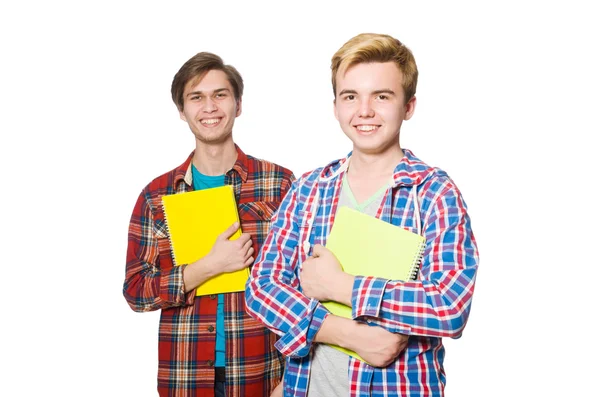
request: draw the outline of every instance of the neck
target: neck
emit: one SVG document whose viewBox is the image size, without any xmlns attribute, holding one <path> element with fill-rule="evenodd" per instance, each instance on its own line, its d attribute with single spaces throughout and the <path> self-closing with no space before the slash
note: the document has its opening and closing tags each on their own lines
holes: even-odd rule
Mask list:
<svg viewBox="0 0 600 397">
<path fill-rule="evenodd" d="M 228 142 L 213 145 L 197 141 L 196 144 L 196 149 L 192 160 L 194 165 L 200 173 L 210 176 L 214 176 L 223 175 L 233 167 L 237 158 L 237 152 L 233 141 L 226 141 Z"/>
<path fill-rule="evenodd" d="M 370 178 L 389 177 L 393 174 L 396 167 L 403 157 L 404 153 L 400 146 L 399 145 L 392 147 L 384 153 L 374 154 L 365 153 L 357 150 L 354 150 L 351 157 L 351 162 L 348 171 L 348 175 L 357 178 Z"/>
</svg>

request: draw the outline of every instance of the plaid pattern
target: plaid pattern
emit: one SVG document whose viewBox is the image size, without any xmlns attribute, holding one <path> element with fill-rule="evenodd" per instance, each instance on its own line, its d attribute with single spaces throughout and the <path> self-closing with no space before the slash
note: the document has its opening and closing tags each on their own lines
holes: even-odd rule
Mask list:
<svg viewBox="0 0 600 397">
<path fill-rule="evenodd" d="M 470 308 L 478 263 L 478 253 L 465 204 L 458 189 L 444 171 L 428 166 L 413 155 L 408 149 L 394 172 L 394 187 L 388 188 L 379 210 L 379 218 L 416 233 L 415 204 L 410 194 L 412 187 L 417 186 L 418 208 L 427 245 L 417 281 L 399 282 L 373 277 L 355 277 L 352 299 L 353 318 L 375 323 L 390 331 L 409 335 L 408 346 L 391 366 L 381 369 L 372 367 L 349 356 L 349 384 L 351 396 L 443 396 L 445 382 L 443 337 L 459 338 L 466 324 Z M 310 349 L 315 336 L 328 312 L 319 302 L 303 296 L 299 282 L 299 270 L 307 255 L 301 247 L 307 238 L 311 244 L 325 244 L 334 219 L 343 176 L 341 168 L 347 158 L 306 174 L 294 182 L 275 217 L 270 231 L 254 266 L 245 292 L 249 313 L 282 337 L 275 345 L 287 358 L 284 396 L 306 396 L 310 369 Z M 311 206 L 317 196 L 319 206 Z"/>
<path fill-rule="evenodd" d="M 217 301 L 216 296 L 195 297 L 195 291 L 184 293 L 183 272 L 185 265 L 173 266 L 168 234 L 162 209 L 161 196 L 193 190 L 191 167 L 193 152 L 181 166 L 153 180 L 141 193 L 134 208 L 129 227 L 126 274 L 123 291 L 125 298 L 134 311 L 143 312 L 160 309 L 158 391 L 161 396 L 214 396 L 214 374 L 215 332 Z M 274 347 L 277 337 L 260 323 L 246 314 L 243 293 L 225 294 L 226 375 L 226 396 L 267 396 L 282 378 L 283 358 Z M 254 249 L 257 254 L 268 231 L 271 218 L 294 180 L 292 172 L 278 165 L 247 156 L 236 146 L 238 157 L 234 166 L 226 175 L 226 183 L 234 186 L 243 231 L 251 234 Z"/>
</svg>

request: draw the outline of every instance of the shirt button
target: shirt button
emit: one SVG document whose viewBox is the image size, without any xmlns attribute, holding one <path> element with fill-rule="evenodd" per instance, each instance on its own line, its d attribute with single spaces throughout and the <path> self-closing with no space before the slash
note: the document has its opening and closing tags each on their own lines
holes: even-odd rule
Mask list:
<svg viewBox="0 0 600 397">
<path fill-rule="evenodd" d="M 208 327 L 208 331 L 211 332 L 215 331 L 214 330 L 214 329 L 213 325 L 209 325 Z"/>
<path fill-rule="evenodd" d="M 214 300 L 216 297 L 216 295 L 212 294 L 210 295 L 210 299 Z"/>
<path fill-rule="evenodd" d="M 257 212 L 258 215 L 262 217 L 264 215 L 264 211 L 259 209 Z"/>
<path fill-rule="evenodd" d="M 208 360 L 207 363 L 210 367 L 213 367 L 214 365 L 214 361 L 212 360 Z"/>
</svg>

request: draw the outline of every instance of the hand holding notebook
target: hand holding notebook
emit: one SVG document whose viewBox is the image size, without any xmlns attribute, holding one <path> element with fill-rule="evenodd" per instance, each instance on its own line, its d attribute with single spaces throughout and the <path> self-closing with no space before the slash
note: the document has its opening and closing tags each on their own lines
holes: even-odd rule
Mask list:
<svg viewBox="0 0 600 397">
<path fill-rule="evenodd" d="M 254 251 L 252 247 L 252 242 L 250 234 L 246 233 L 239 234 L 240 226 L 237 221 L 217 237 L 210 251 L 205 257 L 210 257 L 210 262 L 213 266 L 212 270 L 218 273 L 229 273 L 237 271 L 247 267 L 253 263 L 253 259 L 252 255 Z"/>
</svg>

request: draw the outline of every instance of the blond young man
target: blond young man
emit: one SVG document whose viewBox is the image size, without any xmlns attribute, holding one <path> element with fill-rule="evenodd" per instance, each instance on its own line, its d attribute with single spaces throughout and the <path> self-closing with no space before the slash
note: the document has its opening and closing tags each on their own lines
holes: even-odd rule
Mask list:
<svg viewBox="0 0 600 397">
<path fill-rule="evenodd" d="M 125 279 L 123 293 L 132 309 L 139 312 L 161 310 L 158 350 L 158 391 L 160 396 L 268 396 L 280 382 L 284 359 L 274 347 L 276 336 L 261 324 L 246 314 L 243 292 L 196 297 L 196 288 L 213 276 L 251 266 L 267 232 L 271 218 L 294 179 L 292 172 L 282 166 L 247 155 L 233 142 L 233 126 L 242 109 L 243 80 L 238 71 L 214 54 L 202 52 L 189 59 L 174 76 L 171 93 L 181 119 L 187 123 L 195 138 L 195 149 L 180 166 L 156 178 L 143 189 L 135 205 L 130 222 Z M 241 224 L 235 224 L 224 231 L 214 244 L 209 254 L 192 263 L 173 266 L 168 229 L 163 215 L 161 198 L 165 195 L 221 186 L 226 184 L 233 185 Z M 240 226 L 244 233 L 234 241 L 228 240 Z"/>
<path fill-rule="evenodd" d="M 332 79 L 334 94 L 334 112 L 342 130 L 352 142 L 353 150 L 348 156 L 305 174 L 295 181 L 280 207 L 253 269 L 246 291 L 246 300 L 249 313 L 281 336 L 276 347 L 287 357 L 284 381 L 284 396 L 443 396 L 445 383 L 443 337 L 459 338 L 466 324 L 472 299 L 478 262 L 478 253 L 465 203 L 457 187 L 444 171 L 427 165 L 400 144 L 400 130 L 403 122 L 412 118 L 416 105 L 417 67 L 411 51 L 398 40 L 388 35 L 360 34 L 343 45 L 332 58 Z M 424 236 L 427 243 L 417 280 L 404 281 L 346 274 L 334 255 L 324 247 L 338 208 L 348 206 Z M 332 300 L 352 307 L 353 320 L 331 315 L 320 302 Z M 333 344 L 355 351 L 370 364 L 341 353 L 326 344 Z"/>
</svg>

